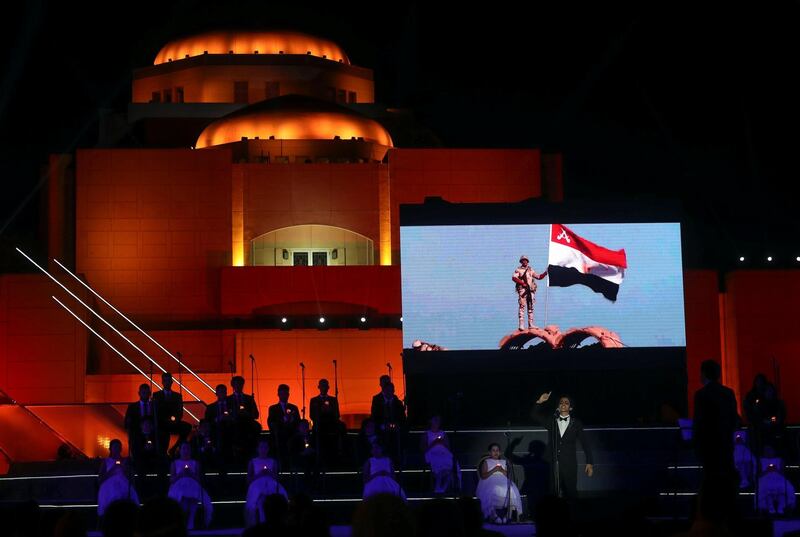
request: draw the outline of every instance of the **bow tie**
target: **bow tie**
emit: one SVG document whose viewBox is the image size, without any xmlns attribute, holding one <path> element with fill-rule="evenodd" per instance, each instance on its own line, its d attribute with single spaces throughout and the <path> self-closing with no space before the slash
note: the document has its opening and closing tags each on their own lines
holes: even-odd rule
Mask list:
<svg viewBox="0 0 800 537">
<path fill-rule="evenodd" d="M 569 420 L 569 416 L 565 417 L 560 417 L 559 415 L 558 419 L 559 421 L 563 421 L 565 422 Z"/>
</svg>

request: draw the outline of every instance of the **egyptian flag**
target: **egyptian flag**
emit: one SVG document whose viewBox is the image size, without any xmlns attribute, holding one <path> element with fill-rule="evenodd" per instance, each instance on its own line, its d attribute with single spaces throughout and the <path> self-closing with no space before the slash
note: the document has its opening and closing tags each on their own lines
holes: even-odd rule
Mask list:
<svg viewBox="0 0 800 537">
<path fill-rule="evenodd" d="M 565 226 L 560 224 L 552 224 L 549 248 L 548 285 L 564 287 L 579 284 L 585 285 L 612 301 L 616 301 L 619 286 L 622 282 L 627 264 L 625 250 L 611 250 L 591 242 L 575 234 Z"/>
</svg>

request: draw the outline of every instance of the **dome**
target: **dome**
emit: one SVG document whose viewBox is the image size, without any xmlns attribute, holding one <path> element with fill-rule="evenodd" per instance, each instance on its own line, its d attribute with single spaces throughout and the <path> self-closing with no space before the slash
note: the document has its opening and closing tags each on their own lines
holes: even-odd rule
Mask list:
<svg viewBox="0 0 800 537">
<path fill-rule="evenodd" d="M 393 147 L 392 139 L 388 132 L 380 123 L 356 113 L 349 109 L 329 102 L 296 95 L 289 95 L 256 103 L 213 122 L 204 129 L 198 138 L 196 147 L 200 148 L 241 141 L 243 137 L 249 138 L 295 140 L 332 140 L 337 136 L 343 140 L 358 138 L 388 147 Z"/>
<path fill-rule="evenodd" d="M 337 44 L 329 40 L 297 32 L 287 31 L 214 31 L 174 40 L 163 46 L 154 60 L 154 65 L 205 54 L 229 54 L 232 50 L 234 54 L 279 54 L 310 55 L 335 61 L 350 64 L 349 58 Z"/>
</svg>

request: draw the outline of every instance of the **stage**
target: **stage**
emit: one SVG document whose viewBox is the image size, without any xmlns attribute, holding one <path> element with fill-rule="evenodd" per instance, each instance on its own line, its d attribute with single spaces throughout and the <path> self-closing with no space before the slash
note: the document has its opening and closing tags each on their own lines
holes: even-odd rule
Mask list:
<svg viewBox="0 0 800 537">
<path fill-rule="evenodd" d="M 410 424 L 423 427 L 432 414 L 441 414 L 447 427 L 461 427 L 479 423 L 490 426 L 531 425 L 530 410 L 541 393 L 552 391 L 553 397 L 568 393 L 574 400 L 574 412 L 587 424 L 639 425 L 644 424 L 675 424 L 677 417 L 687 417 L 687 381 L 685 349 L 672 347 L 607 349 L 596 346 L 573 349 L 552 349 L 544 345 L 510 351 L 438 351 L 423 352 L 406 349 L 402 355 L 406 380 L 406 402 Z"/>
</svg>

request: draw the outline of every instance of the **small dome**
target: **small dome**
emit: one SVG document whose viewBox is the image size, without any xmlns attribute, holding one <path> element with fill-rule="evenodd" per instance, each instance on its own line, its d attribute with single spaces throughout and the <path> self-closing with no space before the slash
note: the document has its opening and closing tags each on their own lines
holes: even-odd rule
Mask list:
<svg viewBox="0 0 800 537">
<path fill-rule="evenodd" d="M 297 32 L 285 31 L 214 31 L 171 41 L 162 47 L 154 61 L 154 65 L 205 54 L 229 54 L 232 50 L 234 54 L 276 54 L 311 55 L 350 65 L 349 58 L 337 44 L 329 40 Z"/>
<path fill-rule="evenodd" d="M 388 147 L 393 147 L 391 136 L 380 123 L 356 113 L 349 109 L 329 102 L 296 95 L 289 95 L 256 103 L 213 122 L 203 130 L 197 140 L 196 147 L 200 148 L 241 141 L 243 137 L 249 138 L 295 140 L 332 140 L 337 136 L 343 140 L 358 138 Z"/>
</svg>

